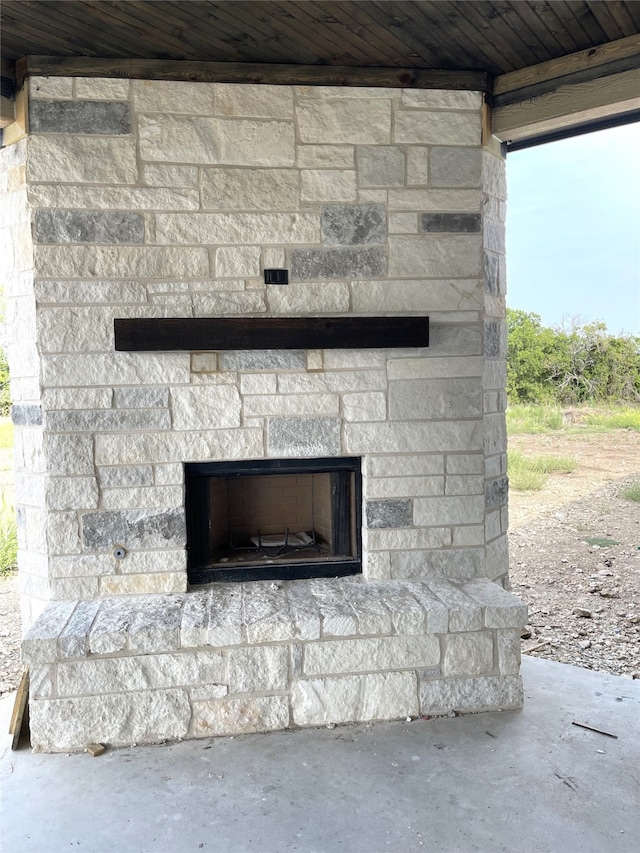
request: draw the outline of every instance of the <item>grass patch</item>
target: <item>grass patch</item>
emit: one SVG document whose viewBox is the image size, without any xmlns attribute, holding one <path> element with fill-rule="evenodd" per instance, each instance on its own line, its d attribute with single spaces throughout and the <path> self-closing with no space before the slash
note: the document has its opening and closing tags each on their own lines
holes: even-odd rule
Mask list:
<svg viewBox="0 0 640 853">
<path fill-rule="evenodd" d="M 17 535 L 17 527 L 14 510 L 7 500 L 3 493 L 0 505 L 0 575 L 5 575 L 16 569 L 17 563 L 17 552 L 18 548 Z"/>
<path fill-rule="evenodd" d="M 575 469 L 577 464 L 573 457 L 547 455 L 527 456 L 516 450 L 510 450 L 508 454 L 508 469 L 510 488 L 519 491 L 537 491 L 543 488 L 549 473 L 570 473 Z"/>
<path fill-rule="evenodd" d="M 13 447 L 14 439 L 14 433 L 13 424 L 10 418 L 0 418 L 0 449 L 9 449 Z"/>
<path fill-rule="evenodd" d="M 640 406 L 614 405 L 604 408 L 577 407 L 563 410 L 560 406 L 510 403 L 506 412 L 507 431 L 510 435 L 523 434 L 542 434 L 562 431 L 566 433 L 595 433 L 621 429 L 640 431 Z"/>
<path fill-rule="evenodd" d="M 621 544 L 619 541 L 610 538 L 604 537 L 590 537 L 583 540 L 590 545 L 599 547 L 604 548 L 615 546 Z"/>
<path fill-rule="evenodd" d="M 621 493 L 622 497 L 629 500 L 640 502 L 640 480 L 635 482 L 624 487 Z"/>
<path fill-rule="evenodd" d="M 557 406 L 548 406 L 528 404 L 509 404 L 506 411 L 507 430 L 509 434 L 535 434 L 553 432 L 561 429 L 565 426 L 561 408 Z"/>
</svg>

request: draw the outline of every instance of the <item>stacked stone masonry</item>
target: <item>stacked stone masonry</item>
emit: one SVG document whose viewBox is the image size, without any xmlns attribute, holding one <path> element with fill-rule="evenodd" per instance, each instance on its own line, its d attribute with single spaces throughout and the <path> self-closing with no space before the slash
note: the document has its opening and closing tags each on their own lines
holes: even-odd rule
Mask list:
<svg viewBox="0 0 640 853">
<path fill-rule="evenodd" d="M 31 711 L 34 748 L 48 751 L 81 749 L 90 741 L 116 745 L 382 719 L 521 706 L 519 631 L 526 618 L 526 607 L 488 579 L 463 582 L 445 581 L 362 582 L 346 579 L 272 583 L 226 584 L 198 592 L 168 596 L 126 597 L 50 604 L 24 639 L 24 653 L 31 666 Z"/>
<path fill-rule="evenodd" d="M 6 290 L 16 447 L 20 579 L 24 625 L 31 626 L 50 601 L 90 602 L 133 594 L 142 609 L 153 596 L 187 591 L 184 462 L 360 455 L 363 469 L 363 586 L 377 582 L 489 579 L 508 586 L 505 385 L 504 162 L 481 144 L 482 95 L 477 92 L 215 84 L 76 78 L 30 78 L 30 137 L 0 153 L 0 174 L 9 203 L 0 225 L 12 264 Z M 410 349 L 115 353 L 114 318 L 187 317 L 378 316 L 430 315 L 430 346 Z M 289 286 L 265 286 L 264 268 L 288 268 Z M 125 547 L 126 559 L 113 559 L 114 545 Z"/>
</svg>

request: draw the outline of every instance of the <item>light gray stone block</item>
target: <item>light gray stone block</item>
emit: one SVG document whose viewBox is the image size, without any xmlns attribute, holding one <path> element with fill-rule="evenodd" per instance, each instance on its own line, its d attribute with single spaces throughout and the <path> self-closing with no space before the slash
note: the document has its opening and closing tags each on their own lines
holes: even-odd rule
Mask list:
<svg viewBox="0 0 640 853">
<path fill-rule="evenodd" d="M 420 227 L 421 231 L 431 233 L 444 233 L 448 232 L 453 233 L 457 232 L 476 233 L 481 233 L 481 217 L 479 213 L 423 213 L 420 218 Z"/>
<path fill-rule="evenodd" d="M 453 583 L 433 578 L 428 581 L 428 588 L 449 610 L 449 632 L 476 631 L 482 629 L 482 609 L 478 601 L 466 595 L 459 586 Z"/>
<path fill-rule="evenodd" d="M 350 637 L 356 635 L 358 626 L 356 615 L 344 594 L 343 588 L 339 585 L 312 581 L 308 587 L 319 608 L 322 621 L 322 636 Z"/>
<path fill-rule="evenodd" d="M 389 383 L 389 415 L 392 420 L 436 420 L 480 417 L 482 410 L 482 387 L 480 378 L 458 379 L 400 380 Z"/>
<path fill-rule="evenodd" d="M 45 448 L 48 471 L 51 476 L 90 476 L 94 474 L 93 450 L 93 438 L 89 435 L 57 435 L 45 435 Z"/>
<path fill-rule="evenodd" d="M 197 164 L 239 165 L 252 167 L 263 166 L 293 166 L 295 156 L 294 123 L 285 121 L 219 118 L 195 116 L 140 115 L 138 121 L 139 144 L 141 158 L 146 161 Z"/>
<path fill-rule="evenodd" d="M 129 510 L 118 512 L 96 512 L 83 514 L 81 526 L 85 550 L 101 550 L 112 547 L 116 544 L 121 544 L 130 549 L 137 548 L 182 547 L 185 543 L 185 520 L 183 508 L 178 508 L 164 511 L 140 510 Z"/>
<path fill-rule="evenodd" d="M 323 417 L 325 418 L 305 418 L 269 419 L 267 430 L 268 454 L 273 457 L 318 456 L 334 456 L 339 454 L 341 449 L 340 436 L 341 422 L 339 418 Z"/>
<path fill-rule="evenodd" d="M 29 129 L 31 134 L 46 133 L 123 135 L 131 133 L 131 125 L 129 104 L 124 102 L 94 101 L 49 101 L 37 99 L 32 102 L 29 109 Z"/>
<path fill-rule="evenodd" d="M 361 638 L 351 639 L 347 642 L 332 640 L 310 643 L 305 647 L 304 673 L 308 676 L 409 669 L 420 667 L 437 666 L 440 662 L 440 647 L 438 639 L 433 635 L 417 635 L 404 637 Z"/>
<path fill-rule="evenodd" d="M 212 589 L 206 626 L 206 644 L 215 647 L 220 647 L 240 644 L 246 642 L 247 638 L 243 614 L 242 587 L 237 584 L 219 584 Z"/>
<path fill-rule="evenodd" d="M 11 407 L 11 419 L 14 426 L 42 426 L 42 406 L 37 404 L 13 404 Z"/>
<path fill-rule="evenodd" d="M 376 585 L 361 583 L 359 579 L 344 578 L 339 583 L 345 600 L 356 614 L 358 633 L 362 635 L 379 635 L 392 634 L 394 626 L 391 611 L 381 599 Z"/>
<path fill-rule="evenodd" d="M 322 613 L 319 600 L 312 594 L 311 590 L 317 582 L 302 580 L 285 585 L 284 589 L 290 614 L 293 621 L 295 636 L 302 640 L 317 639 L 321 636 Z"/>
<path fill-rule="evenodd" d="M 128 628 L 128 649 L 145 655 L 155 652 L 164 652 L 177 650 L 179 646 L 179 629 L 183 599 L 182 595 L 153 595 L 140 602 Z M 189 684 L 189 681 L 176 682 L 170 686 L 175 686 L 179 683 Z M 213 680 L 220 680 L 217 675 Z"/>
<path fill-rule="evenodd" d="M 99 471 L 100 481 L 102 488 L 127 488 L 153 485 L 153 470 L 151 466 L 113 466 L 111 467 L 101 467 Z"/>
<path fill-rule="evenodd" d="M 333 100 L 329 99 L 299 98 L 296 111 L 301 142 L 334 144 L 340 143 L 381 145 L 390 143 L 391 134 L 391 107 L 390 100 L 378 98 L 361 98 Z"/>
<path fill-rule="evenodd" d="M 443 659 L 442 672 L 445 677 L 472 676 L 490 674 L 494 668 L 493 647 L 493 635 L 488 632 L 477 632 L 473 633 L 455 633 L 447 636 Z"/>
<path fill-rule="evenodd" d="M 208 737 L 218 735 L 227 736 L 285 729 L 289 726 L 289 710 L 287 698 L 280 696 L 230 698 L 216 700 L 204 701 L 194 701 L 191 731 L 192 737 Z"/>
<path fill-rule="evenodd" d="M 365 248 L 301 249 L 293 249 L 289 251 L 291 278 L 295 280 L 368 278 L 383 275 L 385 270 L 385 253 L 382 247 Z"/>
<path fill-rule="evenodd" d="M 513 630 L 498 630 L 497 635 L 498 665 L 500 674 L 506 676 L 519 674 L 521 662 L 521 647 L 520 628 Z"/>
<path fill-rule="evenodd" d="M 454 579 L 476 577 L 484 574 L 484 550 L 480 548 L 472 549 L 447 549 L 436 549 L 395 552 L 391 554 L 391 577 L 396 578 L 417 578 L 424 577 L 430 579 L 438 575 Z"/>
<path fill-rule="evenodd" d="M 357 146 L 356 151 L 356 160 L 358 172 L 358 182 L 360 187 L 394 187 L 403 186 L 404 182 L 405 168 L 404 154 L 402 150 L 394 146 Z"/>
<path fill-rule="evenodd" d="M 452 277 L 463 278 L 476 277 L 480 275 L 481 263 L 481 242 L 478 235 L 462 234 L 425 234 L 417 236 L 396 235 L 389 237 L 389 275 L 407 278 L 423 277 L 428 278 Z"/>
<path fill-rule="evenodd" d="M 139 430 L 153 431 L 171 429 L 171 418 L 168 409 L 99 409 L 91 411 L 52 411 L 47 413 L 47 429 L 58 432 L 77 432 L 84 433 L 123 430 L 129 432 Z"/>
<path fill-rule="evenodd" d="M 144 242 L 145 226 L 144 219 L 139 213 L 99 211 L 55 210 L 36 210 L 34 239 L 40 243 L 75 243 L 140 244 Z"/>
<path fill-rule="evenodd" d="M 305 352 L 301 350 L 250 350 L 244 351 L 236 350 L 220 352 L 220 366 L 222 370 L 304 370 L 306 366 Z"/>
<path fill-rule="evenodd" d="M 475 712 L 491 710 L 516 709 L 523 706 L 523 692 L 522 681 L 519 676 L 485 676 L 487 677 L 422 680 L 419 686 L 420 713 L 430 715 L 443 715 L 455 710 L 461 712 Z"/>
<path fill-rule="evenodd" d="M 413 501 L 408 499 L 404 500 L 388 500 L 369 500 L 366 504 L 366 513 L 367 527 L 372 528 L 396 528 L 411 527 L 413 520 Z"/>
<path fill-rule="evenodd" d="M 229 693 L 257 692 L 270 692 L 280 690 L 286 690 L 288 686 L 288 665 L 289 651 L 286 646 L 260 646 L 256 647 L 231 649 L 228 658 L 229 680 Z"/>
<path fill-rule="evenodd" d="M 404 672 L 366 675 L 294 681 L 292 692 L 292 706 L 294 723 L 301 726 L 312 726 L 359 721 L 399 719 L 417 715 L 416 673 Z"/>
<path fill-rule="evenodd" d="M 431 170 L 431 182 L 434 187 L 476 187 L 480 185 L 482 168 L 482 153 L 480 148 L 445 147 L 436 145 L 432 147 L 430 152 Z"/>
<path fill-rule="evenodd" d="M 321 224 L 323 242 L 327 245 L 339 245 L 348 246 L 368 244 L 381 244 L 385 242 L 387 234 L 385 206 L 376 204 L 364 205 L 328 205 L 323 208 Z"/>
<path fill-rule="evenodd" d="M 58 644 L 59 657 L 63 659 L 86 657 L 89 652 L 89 643 L 88 639 L 91 626 L 96 616 L 101 604 L 100 600 L 79 601 L 73 614 L 60 634 Z"/>
<path fill-rule="evenodd" d="M 43 611 L 24 636 L 22 643 L 22 656 L 25 663 L 49 663 L 56 661 L 58 639 L 73 613 L 77 603 L 73 601 L 60 601 L 47 604 Z"/>
<path fill-rule="evenodd" d="M 37 751 L 63 751 L 84 749 L 89 743 L 107 743 L 113 746 L 123 746 L 135 743 L 150 743 L 186 737 L 191 711 L 186 690 L 167 689 L 155 691 L 139 691 L 134 694 L 118 694 L 62 699 L 40 700 L 31 704 L 30 712 L 31 746 Z"/>
<path fill-rule="evenodd" d="M 499 584 L 483 579 L 478 579 L 464 583 L 463 589 L 466 595 L 480 604 L 484 609 L 484 625 L 488 628 L 519 628 L 525 625 L 527 620 L 527 606 L 514 595 L 504 590 Z"/>
<path fill-rule="evenodd" d="M 151 387 L 120 387 L 114 389 L 113 398 L 113 403 L 115 407 L 124 409 L 147 408 L 162 408 L 167 406 L 169 401 L 168 392 L 168 388 L 164 387 L 155 388 Z"/>
</svg>

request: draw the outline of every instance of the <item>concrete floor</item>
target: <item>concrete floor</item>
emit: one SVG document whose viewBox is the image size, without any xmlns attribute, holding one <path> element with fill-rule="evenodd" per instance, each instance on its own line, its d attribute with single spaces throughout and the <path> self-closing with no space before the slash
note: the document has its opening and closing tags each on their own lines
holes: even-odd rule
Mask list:
<svg viewBox="0 0 640 853">
<path fill-rule="evenodd" d="M 77 850 L 87 853 L 232 853 L 236 851 L 280 851 L 365 853 L 419 851 L 510 853 L 619 853 L 640 850 L 640 682 L 527 657 L 523 662 L 525 710 L 453 718 L 191 741 L 164 746 L 108 751 L 97 759 L 84 755 L 32 755 L 27 745 L 14 753 L 8 750 L 9 738 L 2 734 L 0 746 L 0 824 L 2 853 L 44 853 Z M 617 740 L 571 725 L 575 719 L 617 734 Z M 2 733 L 6 732 L 11 703 L 0 705 Z"/>
</svg>

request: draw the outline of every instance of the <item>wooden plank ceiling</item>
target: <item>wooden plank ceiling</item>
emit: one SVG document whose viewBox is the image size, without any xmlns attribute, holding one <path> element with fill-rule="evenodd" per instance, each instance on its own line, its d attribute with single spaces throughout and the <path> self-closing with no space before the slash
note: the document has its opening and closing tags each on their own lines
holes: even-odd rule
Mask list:
<svg viewBox="0 0 640 853">
<path fill-rule="evenodd" d="M 560 0 L 446 2 L 347 0 L 271 0 L 267 2 L 184 0 L 3 0 L 1 6 L 3 65 L 27 55 L 189 60 L 193 61 L 376 67 L 482 71 L 495 77 L 640 33 L 640 2 L 616 0 Z"/>
</svg>

